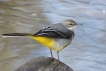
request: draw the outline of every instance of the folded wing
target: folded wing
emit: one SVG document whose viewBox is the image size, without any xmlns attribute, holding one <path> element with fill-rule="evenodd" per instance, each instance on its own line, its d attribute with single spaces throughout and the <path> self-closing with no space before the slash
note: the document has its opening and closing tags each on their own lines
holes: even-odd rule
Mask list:
<svg viewBox="0 0 106 71">
<path fill-rule="evenodd" d="M 72 34 L 68 34 L 67 32 L 60 31 L 57 29 L 52 28 L 54 27 L 48 27 L 39 31 L 35 34 L 33 35 L 38 36 L 43 36 L 53 38 L 62 38 L 67 39 L 71 38 L 73 34 L 71 31 Z M 70 32 L 69 31 L 69 33 L 70 33 Z"/>
</svg>

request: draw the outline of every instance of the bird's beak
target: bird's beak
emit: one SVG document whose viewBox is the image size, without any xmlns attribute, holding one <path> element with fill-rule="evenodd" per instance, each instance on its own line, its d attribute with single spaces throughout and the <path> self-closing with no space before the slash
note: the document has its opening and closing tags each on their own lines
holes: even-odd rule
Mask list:
<svg viewBox="0 0 106 71">
<path fill-rule="evenodd" d="M 82 26 L 84 24 L 77 24 L 77 23 L 74 25 L 78 26 Z"/>
</svg>

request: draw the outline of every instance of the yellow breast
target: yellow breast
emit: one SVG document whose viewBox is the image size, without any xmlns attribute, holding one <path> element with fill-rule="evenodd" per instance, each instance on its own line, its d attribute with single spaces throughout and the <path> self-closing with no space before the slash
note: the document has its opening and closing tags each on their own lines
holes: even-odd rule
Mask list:
<svg viewBox="0 0 106 71">
<path fill-rule="evenodd" d="M 30 36 L 31 38 L 37 41 L 43 45 L 51 49 L 52 51 L 53 49 L 54 43 L 55 43 L 53 39 L 51 38 L 39 36 Z"/>
</svg>

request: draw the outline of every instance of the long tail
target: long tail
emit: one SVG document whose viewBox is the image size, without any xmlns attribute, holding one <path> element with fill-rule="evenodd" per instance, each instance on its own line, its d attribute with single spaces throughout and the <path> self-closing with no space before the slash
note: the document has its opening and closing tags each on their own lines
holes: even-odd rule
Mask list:
<svg viewBox="0 0 106 71">
<path fill-rule="evenodd" d="M 4 38 L 5 37 L 12 37 L 17 36 L 15 37 L 22 36 L 31 36 L 33 34 L 23 33 L 8 33 L 6 34 L 2 34 Z"/>
</svg>

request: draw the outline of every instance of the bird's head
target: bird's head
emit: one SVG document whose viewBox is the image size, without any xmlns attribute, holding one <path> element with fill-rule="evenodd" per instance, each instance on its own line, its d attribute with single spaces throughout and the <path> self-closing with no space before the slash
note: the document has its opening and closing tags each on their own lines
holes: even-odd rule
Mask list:
<svg viewBox="0 0 106 71">
<path fill-rule="evenodd" d="M 78 25 L 74 20 L 70 19 L 67 19 L 63 21 L 63 25 L 67 28 L 72 31 L 74 31 L 77 25 Z"/>
</svg>

